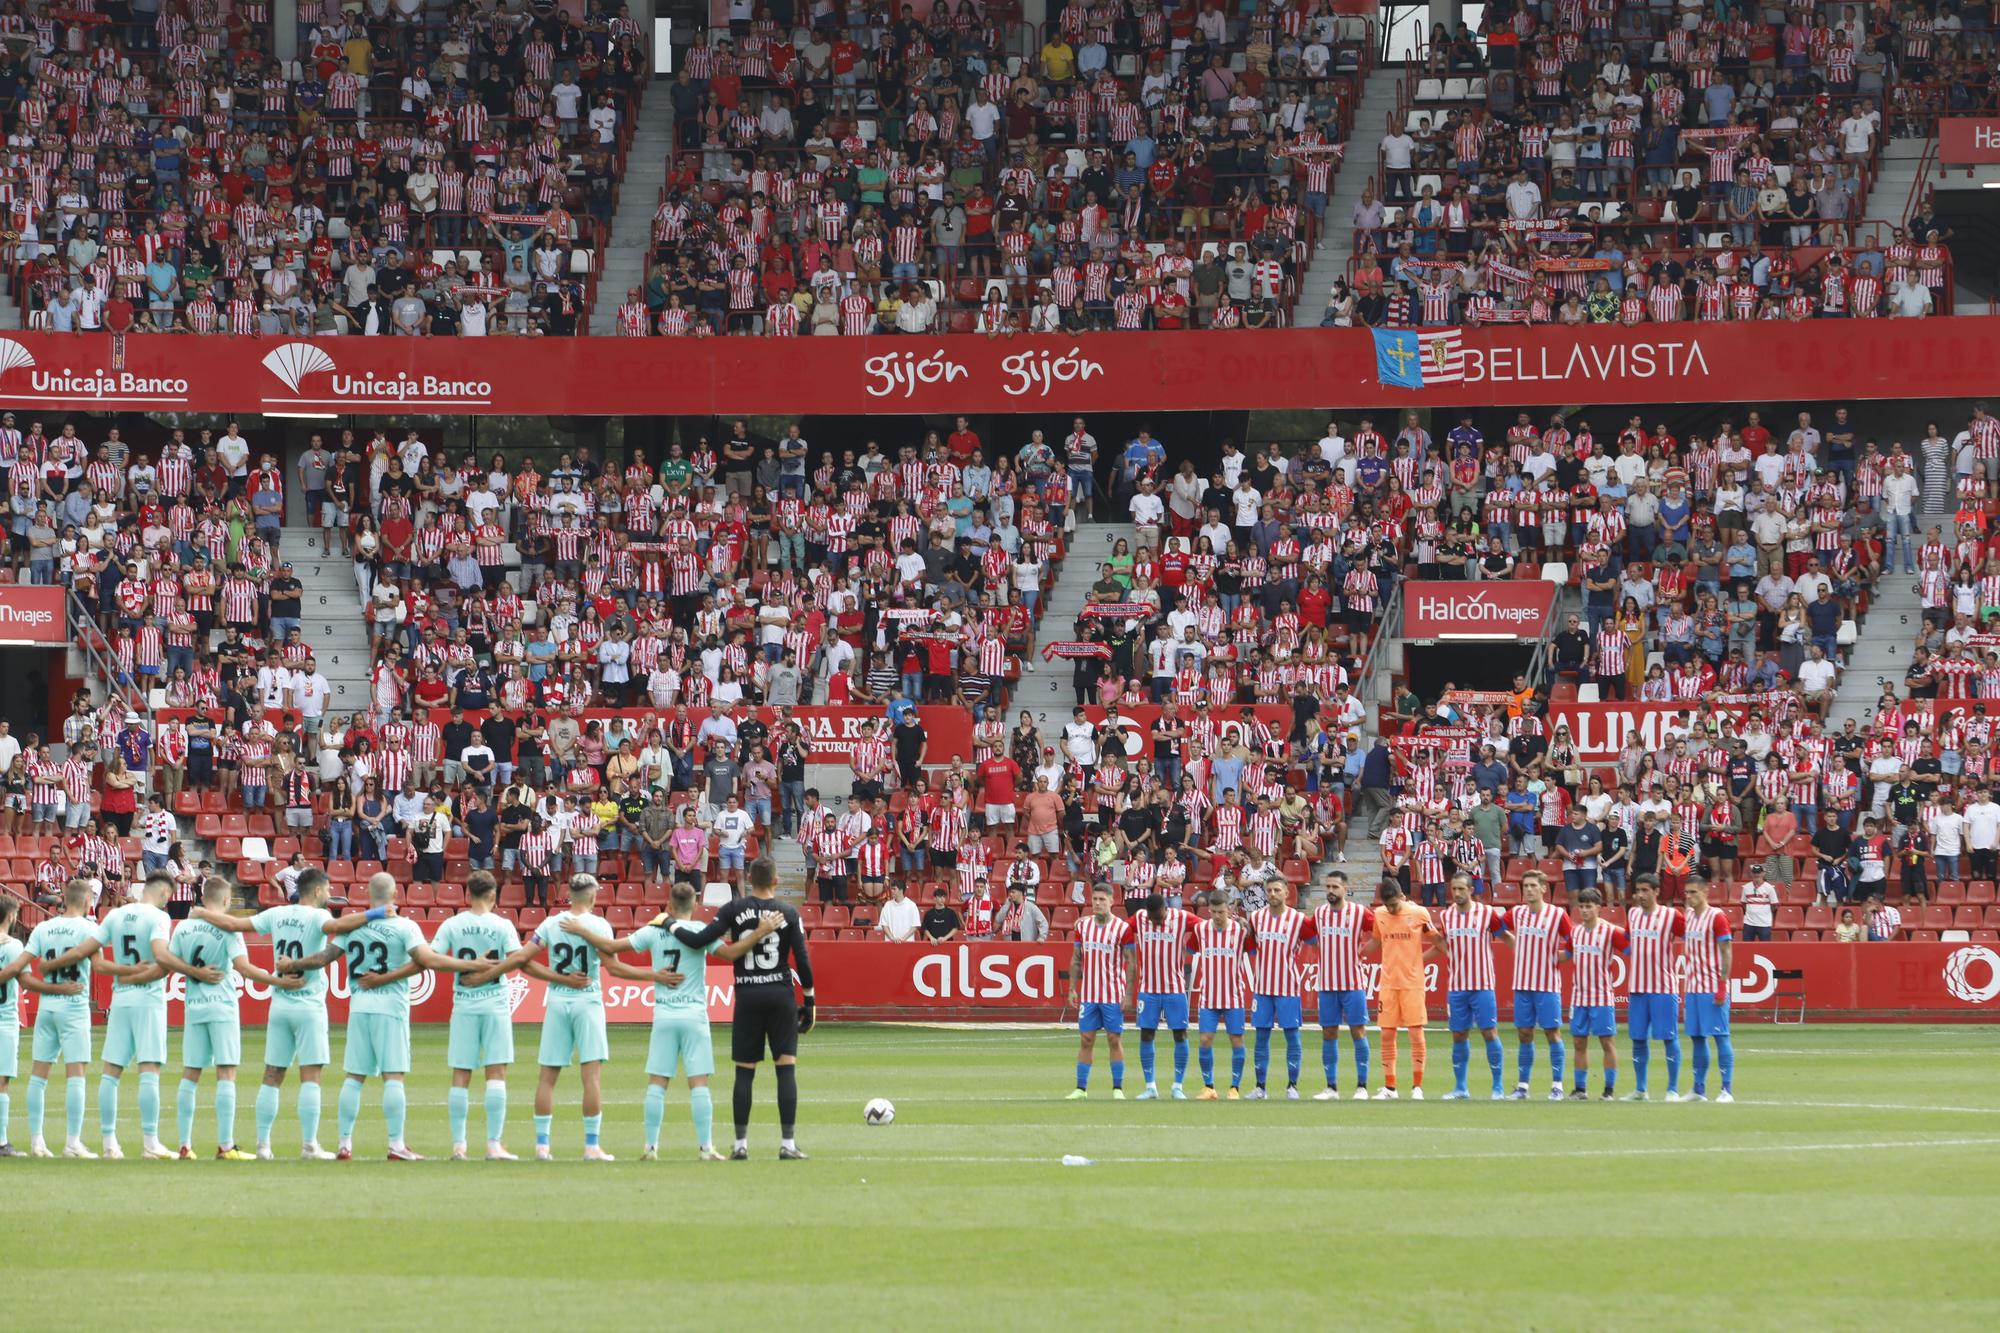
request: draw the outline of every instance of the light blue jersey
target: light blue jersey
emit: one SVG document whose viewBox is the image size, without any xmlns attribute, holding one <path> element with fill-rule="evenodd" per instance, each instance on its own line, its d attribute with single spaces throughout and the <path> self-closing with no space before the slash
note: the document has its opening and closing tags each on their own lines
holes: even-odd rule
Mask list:
<svg viewBox="0 0 2000 1333">
<path fill-rule="evenodd" d="M 264 910 L 251 919 L 252 930 L 272 938 L 276 961 L 299 960 L 318 953 L 331 941 L 321 928 L 333 915 L 325 909 L 294 904 L 288 904 Z M 274 990 L 272 1000 L 273 1005 L 308 1005 L 324 1009 L 328 984 L 325 969 L 315 969 L 301 974 L 302 986 L 296 990 Z"/>
<path fill-rule="evenodd" d="M 494 912 L 477 913 L 462 911 L 441 924 L 433 939 L 433 947 L 439 952 L 458 959 L 498 962 L 520 947 L 519 937 L 512 921 Z M 511 1014 L 512 1002 L 507 979 L 502 977 L 477 987 L 467 986 L 464 973 L 457 973 L 454 980 L 454 1012 L 489 1012 Z"/>
<path fill-rule="evenodd" d="M 234 960 L 248 955 L 242 935 L 199 920 L 188 920 L 181 923 L 170 938 L 169 949 L 176 957 L 196 968 L 214 968 L 223 974 L 219 983 L 211 985 L 187 978 L 184 993 L 185 1017 L 188 1022 L 238 1015 L 241 979 L 232 966 Z"/>
<path fill-rule="evenodd" d="M 608 937 L 614 934 L 607 921 L 593 913 L 577 915 L 566 913 L 543 920 L 533 937 L 547 946 L 548 968 L 559 975 L 584 977 L 587 983 L 584 987 L 554 986 L 549 988 L 550 1004 L 601 1004 L 602 997 L 599 986 L 599 957 L 596 949 L 583 939 L 561 928 L 559 922 L 565 917 L 571 917 L 593 934 Z"/>
<path fill-rule="evenodd" d="M 129 903 L 111 911 L 97 928 L 96 936 L 105 947 L 109 960 L 127 967 L 155 963 L 152 947 L 153 940 L 167 941 L 173 922 L 163 910 L 145 903 Z M 133 984 L 120 981 L 113 994 L 114 1003 L 143 999 L 165 1003 L 166 983 L 163 977 L 149 982 Z"/>
<path fill-rule="evenodd" d="M 655 970 L 670 970 L 683 974 L 683 981 L 675 987 L 655 984 L 655 1012 L 676 1011 L 701 1014 L 705 1019 L 707 1012 L 706 955 L 715 953 L 725 942 L 720 938 L 711 942 L 705 950 L 697 949 L 675 936 L 669 927 L 648 925 L 632 935 L 633 947 L 647 953 Z"/>
<path fill-rule="evenodd" d="M 45 920 L 33 929 L 26 947 L 46 963 L 97 937 L 97 923 L 88 918 L 64 916 Z M 82 990 L 80 994 L 72 996 L 40 996 L 36 1015 L 76 1012 L 88 1018 L 90 1003 L 91 962 L 87 958 L 60 970 L 42 969 L 42 979 L 49 984 L 80 983 Z"/>
<path fill-rule="evenodd" d="M 409 977 L 371 989 L 357 984 L 367 976 L 397 971 L 410 961 L 412 950 L 426 944 L 420 928 L 404 917 L 390 917 L 368 923 L 339 939 L 347 961 L 350 984 L 349 1015 L 378 1014 L 407 1019 L 410 1009 Z"/>
</svg>

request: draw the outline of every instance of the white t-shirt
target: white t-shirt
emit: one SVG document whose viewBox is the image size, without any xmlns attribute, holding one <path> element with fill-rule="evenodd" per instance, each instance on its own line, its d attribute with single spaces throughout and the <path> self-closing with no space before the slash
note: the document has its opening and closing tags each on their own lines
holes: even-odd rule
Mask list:
<svg viewBox="0 0 2000 1333">
<path fill-rule="evenodd" d="M 1837 678 L 1838 672 L 1835 664 L 1828 660 L 1823 659 L 1815 661 L 1809 660 L 1800 664 L 1799 679 L 1809 692 L 1817 692 L 1832 688 Z"/>
<path fill-rule="evenodd" d="M 738 850 L 744 847 L 748 836 L 754 830 L 755 821 L 748 811 L 740 809 L 732 811 L 725 809 L 717 814 L 712 824 L 713 829 L 720 839 L 720 846 L 725 849 Z"/>
<path fill-rule="evenodd" d="M 1131 498 L 1130 507 L 1133 523 L 1142 526 L 1157 525 L 1164 519 L 1165 511 L 1163 502 L 1157 494 L 1140 493 Z"/>
<path fill-rule="evenodd" d="M 1934 855 L 1941 857 L 1955 857 L 1961 854 L 1966 823 L 1965 816 L 1958 811 L 1948 808 L 1942 808 L 1928 820 L 1934 840 Z"/>
<path fill-rule="evenodd" d="M 309 675 L 301 672 L 294 675 L 293 689 L 294 699 L 304 717 L 323 717 L 330 695 L 330 684 L 323 674 L 316 672 Z"/>
<path fill-rule="evenodd" d="M 921 924 L 922 914 L 916 902 L 906 897 L 899 899 L 891 897 L 880 905 L 878 916 L 879 926 L 885 937 L 893 941 L 913 941 Z"/>
<path fill-rule="evenodd" d="M 2000 803 L 1986 800 L 1968 804 L 1963 813 L 1965 824 L 1964 837 L 1967 846 L 1974 850 L 1990 850 L 2000 845 Z"/>
<path fill-rule="evenodd" d="M 1760 881 L 1745 884 L 1743 888 L 1743 925 L 1769 928 L 1774 922 L 1774 910 L 1779 901 L 1778 890 L 1770 882 Z"/>
</svg>

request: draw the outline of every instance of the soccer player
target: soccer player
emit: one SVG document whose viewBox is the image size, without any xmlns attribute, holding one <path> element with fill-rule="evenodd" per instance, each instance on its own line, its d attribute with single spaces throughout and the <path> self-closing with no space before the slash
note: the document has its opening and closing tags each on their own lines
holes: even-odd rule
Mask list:
<svg viewBox="0 0 2000 1333">
<path fill-rule="evenodd" d="M 554 1161 L 551 1144 L 555 1089 L 561 1073 L 574 1057 L 580 1067 L 584 1137 L 583 1160 L 609 1162 L 616 1159 L 601 1147 L 601 1065 L 609 1059 L 608 1038 L 599 973 L 600 950 L 590 940 L 610 941 L 610 925 L 593 911 L 599 883 L 593 875 L 578 872 L 569 881 L 567 911 L 544 920 L 535 931 L 534 940 L 547 951 L 548 1005 L 542 1028 L 534 1119 L 537 1161 Z M 582 929 L 572 934 L 568 927 L 572 922 Z M 525 964 L 534 975 L 538 965 Z"/>
<path fill-rule="evenodd" d="M 1514 939 L 1513 960 L 1514 1021 L 1517 1031 L 1517 1084 L 1511 1096 L 1516 1100 L 1527 1100 L 1534 1063 L 1535 1036 L 1538 1029 L 1545 1034 L 1551 1073 L 1549 1100 L 1558 1101 L 1564 1098 L 1565 1049 L 1561 1037 L 1561 982 L 1557 955 L 1568 944 L 1572 921 L 1564 910 L 1545 901 L 1547 878 L 1538 870 L 1530 870 L 1522 877 L 1522 903 L 1508 910 L 1509 926 Z"/>
<path fill-rule="evenodd" d="M 26 948 L 37 960 L 42 982 L 53 988 L 37 1007 L 27 1099 L 27 1112 L 31 1133 L 31 1155 L 41 1159 L 55 1156 L 46 1145 L 43 1132 L 47 1077 L 58 1058 L 65 1064 L 66 1157 L 96 1158 L 81 1142 L 86 1096 L 85 1074 L 90 1057 L 91 1011 L 89 995 L 92 955 L 96 953 L 96 923 L 87 916 L 92 892 L 84 881 L 70 879 L 63 888 L 63 915 L 46 919 L 32 930 Z"/>
<path fill-rule="evenodd" d="M 1572 1100 L 1588 1100 L 1589 1042 L 1594 1037 L 1598 1040 L 1604 1068 L 1602 1100 L 1613 1099 L 1618 1065 L 1615 1041 L 1615 982 L 1611 960 L 1628 952 L 1630 942 L 1625 931 L 1600 917 L 1603 894 L 1598 888 L 1584 889 L 1575 899 L 1579 919 L 1571 931 L 1566 951 L 1573 964 L 1570 1034 L 1575 1039 Z"/>
<path fill-rule="evenodd" d="M 125 1156 L 116 1137 L 121 1076 L 126 1066 L 137 1063 L 142 1156 L 162 1161 L 177 1156 L 158 1139 L 160 1111 L 159 1072 L 167 1057 L 166 975 L 173 971 L 206 985 L 220 984 L 223 974 L 218 966 L 194 966 L 173 955 L 167 944 L 173 923 L 163 908 L 173 889 L 173 877 L 156 871 L 141 884 L 136 900 L 111 910 L 97 927 L 95 947 L 109 950 L 109 957 L 99 957 L 97 966 L 115 979 L 114 989 L 101 1050 L 102 1070 L 98 1093 L 98 1110 L 104 1157 L 117 1161 Z"/>
<path fill-rule="evenodd" d="M 1171 1091 L 1172 1100 L 1186 1100 L 1183 1083 L 1188 1057 L 1188 973 L 1195 915 L 1179 907 L 1168 908 L 1163 894 L 1153 893 L 1145 899 L 1142 911 L 1133 919 L 1138 960 L 1138 1018 L 1144 1086 L 1138 1100 L 1156 1100 L 1159 1095 L 1155 1079 L 1155 1035 L 1163 1020 L 1172 1034 L 1174 1046 L 1174 1075 Z"/>
<path fill-rule="evenodd" d="M 1331 871 L 1325 885 L 1325 902 L 1314 911 L 1315 936 L 1318 943 L 1318 1014 L 1322 1032 L 1322 1060 L 1326 1086 L 1314 1099 L 1324 1101 L 1338 1100 L 1338 1028 L 1345 1023 L 1353 1039 L 1356 1081 L 1354 1100 L 1367 1100 L 1370 1048 L 1367 1032 L 1366 981 L 1361 969 L 1360 952 L 1363 939 L 1373 935 L 1373 913 L 1367 908 L 1347 900 L 1346 874 Z"/>
<path fill-rule="evenodd" d="M 1658 876 L 1635 875 L 1632 890 L 1633 906 L 1628 910 L 1626 929 L 1631 948 L 1628 1008 L 1628 1034 L 1632 1044 L 1635 1088 L 1624 1100 L 1647 1101 L 1651 1040 L 1659 1039 L 1665 1047 L 1668 1089 L 1664 1100 L 1677 1103 L 1680 1060 L 1677 963 L 1680 943 L 1685 934 L 1685 919 L 1679 910 L 1658 904 Z"/>
<path fill-rule="evenodd" d="M 428 947 L 418 926 L 396 914 L 397 881 L 387 872 L 377 872 L 367 882 L 368 910 L 322 923 L 322 934 L 335 942 L 345 958 L 352 990 L 343 1063 L 344 1077 L 337 1107 L 339 1141 L 336 1160 L 353 1160 L 353 1135 L 368 1078 L 379 1077 L 383 1083 L 383 1109 L 389 1161 L 421 1161 L 403 1140 L 408 1105 L 404 1081 L 411 1065 L 409 979 L 424 968 L 452 972 L 477 970 L 479 963 L 447 957 Z M 326 950 L 303 959 L 280 961 L 280 973 L 326 966 Z"/>
<path fill-rule="evenodd" d="M 234 1161 L 256 1160 L 236 1145 L 237 1069 L 241 1060 L 241 1036 L 239 974 L 273 988 L 274 993 L 302 988 L 301 978 L 277 976 L 250 962 L 240 933 L 224 930 L 200 919 L 187 919 L 174 929 L 169 945 L 172 954 L 194 969 L 216 968 L 222 974 L 214 985 L 189 978 L 184 995 L 183 1067 L 176 1100 L 180 1160 L 195 1160 L 192 1142 L 201 1071 L 214 1068 L 216 1080 L 217 1159 Z M 227 913 L 232 889 L 228 880 L 212 875 L 203 882 L 201 904 L 213 913 Z"/>
<path fill-rule="evenodd" d="M 256 1158 L 273 1160 L 270 1138 L 280 1107 L 285 1072 L 296 1062 L 299 1070 L 298 1117 L 302 1135 L 301 1160 L 334 1160 L 335 1154 L 320 1147 L 317 1137 L 323 1108 L 321 1074 L 330 1059 L 326 966 L 344 955 L 338 943 L 329 943 L 322 926 L 334 918 L 326 907 L 330 886 L 324 870 L 314 867 L 302 871 L 295 884 L 297 902 L 268 908 L 247 919 L 196 905 L 189 917 L 228 932 L 262 934 L 272 939 L 275 965 L 281 975 L 297 975 L 299 987 L 274 989 L 267 1018 L 263 1078 L 256 1099 Z M 310 954 L 315 959 L 312 967 L 301 966 Z"/>
<path fill-rule="evenodd" d="M 11 1111 L 11 1083 L 18 1074 L 19 1034 L 18 1000 L 21 988 L 45 996 L 40 1006 L 46 1011 L 52 997 L 82 996 L 84 987 L 75 981 L 52 984 L 36 976 L 31 969 L 40 959 L 11 934 L 18 909 L 16 899 L 0 899 L 0 1159 L 24 1156 L 12 1143 L 9 1135 Z M 39 1112 L 36 1118 L 36 1141 L 40 1138 Z"/>
<path fill-rule="evenodd" d="M 667 928 L 686 945 L 700 951 L 725 934 L 733 942 L 755 933 L 769 913 L 781 915 L 784 921 L 734 962 L 735 1007 L 732 1028 L 732 1058 L 737 1067 L 732 1097 L 735 1140 L 730 1160 L 747 1161 L 749 1124 L 753 1107 L 756 1070 L 768 1049 L 775 1065 L 781 1134 L 780 1160 L 807 1160 L 795 1139 L 797 1099 L 796 1072 L 798 1037 L 814 1027 L 814 980 L 803 929 L 795 908 L 776 899 L 777 867 L 768 857 L 760 857 L 749 866 L 750 893 L 727 904 L 705 928 L 679 922 Z M 800 994 L 795 1005 L 793 993 L 795 975 Z"/>
<path fill-rule="evenodd" d="M 512 997 L 501 966 L 523 947 L 513 922 L 495 912 L 499 884 L 491 871 L 475 870 L 466 879 L 467 906 L 438 927 L 431 944 L 437 952 L 484 965 L 481 973 L 461 972 L 454 977 L 447 1061 L 453 1075 L 447 1101 L 453 1160 L 466 1160 L 470 1081 L 475 1070 L 484 1070 L 485 1160 L 512 1161 L 519 1159 L 505 1148 L 504 1133 L 507 1110 L 507 1072 L 514 1059 Z"/>
<path fill-rule="evenodd" d="M 1231 1082 L 1227 1098 L 1240 1099 L 1240 1083 L 1245 1063 L 1244 1032 L 1249 976 L 1248 951 L 1253 947 L 1243 923 L 1232 918 L 1227 896 L 1217 891 L 1207 899 L 1208 917 L 1198 920 L 1194 929 L 1196 984 L 1202 1002 L 1197 1013 L 1200 1035 L 1200 1065 L 1204 1086 L 1198 1100 L 1216 1100 L 1212 1043 L 1218 1027 L 1227 1030 L 1231 1045 Z"/>
<path fill-rule="evenodd" d="M 1707 1101 L 1707 1078 L 1710 1065 L 1707 1040 L 1713 1037 L 1720 1081 L 1716 1102 L 1733 1103 L 1733 1047 L 1730 1031 L 1730 979 L 1732 971 L 1733 934 L 1727 913 L 1708 904 L 1709 883 L 1702 875 L 1687 880 L 1685 922 L 1686 1028 L 1693 1047 L 1693 1086 L 1690 1101 Z"/>
<path fill-rule="evenodd" d="M 1378 1019 L 1384 1045 L 1384 1087 L 1375 1095 L 1378 1100 L 1396 1100 L 1398 1032 L 1410 1032 L 1412 1053 L 1411 1099 L 1422 1100 L 1426 1047 L 1424 1024 L 1426 1020 L 1425 962 L 1441 955 L 1435 943 L 1440 937 L 1426 909 L 1409 901 L 1400 881 L 1386 876 L 1377 887 L 1378 907 L 1373 913 L 1373 936 L 1367 945 L 1380 953 Z"/>
<path fill-rule="evenodd" d="M 1503 1084 L 1504 1051 L 1497 1034 L 1497 982 L 1492 948 L 1495 938 L 1511 942 L 1504 914 L 1490 904 L 1473 902 L 1470 876 L 1455 872 L 1448 882 L 1450 904 L 1440 913 L 1451 980 L 1447 995 L 1449 1029 L 1451 1033 L 1454 1087 L 1445 1100 L 1468 1100 L 1469 1040 L 1471 1029 L 1478 1028 L 1484 1040 L 1491 1078 L 1491 1100 L 1504 1099 Z"/>
<path fill-rule="evenodd" d="M 1286 1046 L 1287 1100 L 1299 1100 L 1297 1082 L 1302 1066 L 1302 972 L 1296 955 L 1304 941 L 1315 937 L 1315 920 L 1289 905 L 1290 884 L 1275 878 L 1265 885 L 1266 905 L 1248 914 L 1247 923 L 1255 945 L 1252 973 L 1255 1089 L 1248 1095 L 1251 1100 L 1265 1100 L 1272 1027 L 1283 1029 Z"/>
<path fill-rule="evenodd" d="M 1123 1100 L 1123 1006 L 1135 980 L 1136 963 L 1131 953 L 1136 939 L 1132 921 L 1112 917 L 1112 890 L 1100 885 L 1091 891 L 1091 916 L 1078 923 L 1070 971 L 1069 1002 L 1078 1005 L 1079 1052 L 1076 1067 L 1076 1087 L 1068 1096 L 1068 1101 L 1087 1098 L 1097 1033 L 1107 1035 L 1114 1100 Z"/>
</svg>

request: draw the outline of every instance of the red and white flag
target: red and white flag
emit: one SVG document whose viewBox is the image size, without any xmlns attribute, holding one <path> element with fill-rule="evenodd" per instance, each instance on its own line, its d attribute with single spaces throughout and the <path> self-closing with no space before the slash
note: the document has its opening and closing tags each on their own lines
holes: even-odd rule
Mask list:
<svg viewBox="0 0 2000 1333">
<path fill-rule="evenodd" d="M 1422 356 L 1422 379 L 1425 387 L 1439 384 L 1464 382 L 1464 352 L 1461 329 L 1455 328 L 1419 332 L 1420 349 Z"/>
</svg>

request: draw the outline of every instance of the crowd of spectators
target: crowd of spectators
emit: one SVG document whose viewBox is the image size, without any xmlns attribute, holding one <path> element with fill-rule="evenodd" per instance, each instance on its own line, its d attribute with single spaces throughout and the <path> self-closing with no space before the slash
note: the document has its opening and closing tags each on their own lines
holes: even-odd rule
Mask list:
<svg viewBox="0 0 2000 1333">
<path fill-rule="evenodd" d="M 1 177 L 16 294 L 34 327 L 85 331 L 128 323 L 134 331 L 253 334 L 574 334 L 588 298 L 592 250 L 605 242 L 635 104 L 651 74 L 645 39 L 625 6 L 301 4 L 298 59 L 277 60 L 270 4 L 190 0 L 108 9 L 25 0 L 0 19 L 0 102 L 10 145 Z"/>
<path fill-rule="evenodd" d="M 1868 222 L 1869 190 L 1885 135 L 1928 135 L 1936 113 L 1985 106 L 1992 96 L 1992 53 L 1984 10 L 1952 4 L 1896 7 L 1806 3 L 1770 7 L 1593 3 L 1547 7 L 1504 1 L 1484 9 L 1484 50 L 1469 31 L 1436 31 L 1378 145 L 1378 175 L 1351 214 L 1357 264 L 1335 287 L 1324 318 L 1328 324 L 1499 322 L 1628 323 L 1696 319 L 1922 316 L 1950 300 L 1948 233 L 1922 209 L 1904 225 Z M 1897 197 L 1872 212 L 1901 214 L 1906 201 Z"/>
<path fill-rule="evenodd" d="M 1276 326 L 1284 320 L 1317 234 L 1370 51 L 1371 24 L 1335 14 L 1328 0 L 1289 6 L 1108 0 L 1054 4 L 1040 30 L 970 1 L 927 9 L 871 0 L 712 29 L 687 52 L 671 88 L 679 146 L 654 224 L 654 259 L 645 286 L 627 293 L 619 324 L 626 335 L 833 334 Z"/>
</svg>

